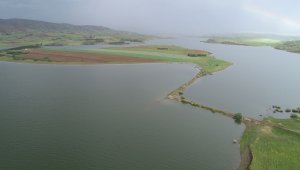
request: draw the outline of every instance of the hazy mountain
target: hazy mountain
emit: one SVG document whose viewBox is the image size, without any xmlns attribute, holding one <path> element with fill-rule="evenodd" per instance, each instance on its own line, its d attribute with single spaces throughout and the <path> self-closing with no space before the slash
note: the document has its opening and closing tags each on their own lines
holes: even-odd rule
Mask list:
<svg viewBox="0 0 300 170">
<path fill-rule="evenodd" d="M 32 20 L 24 19 L 0 19 L 0 33 L 1 37 L 0 42 L 0 46 L 5 47 L 12 47 L 28 45 L 37 44 L 41 44 L 54 46 L 63 45 L 91 45 L 99 43 L 114 43 L 121 44 L 126 41 L 141 42 L 154 36 L 145 35 L 136 33 L 115 30 L 105 27 L 101 26 L 81 25 L 75 25 L 63 23 L 53 23 L 49 22 Z"/>
<path fill-rule="evenodd" d="M 118 31 L 105 27 L 101 26 L 81 25 L 75 25 L 63 23 L 53 23 L 49 22 L 32 20 L 24 19 L 0 19 L 0 33 L 24 32 L 48 32 L 73 33 L 77 33 L 102 34 L 134 34 L 136 33 L 132 33 L 123 31 Z"/>
</svg>

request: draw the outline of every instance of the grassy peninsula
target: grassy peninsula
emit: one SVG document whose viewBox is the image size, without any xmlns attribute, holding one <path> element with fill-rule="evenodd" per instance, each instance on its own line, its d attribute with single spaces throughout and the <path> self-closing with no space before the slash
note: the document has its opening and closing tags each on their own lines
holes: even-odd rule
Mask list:
<svg viewBox="0 0 300 170">
<path fill-rule="evenodd" d="M 110 54 L 117 55 L 134 57 L 138 58 L 155 59 L 159 60 L 163 62 L 177 62 L 192 63 L 196 64 L 208 72 L 215 72 L 226 68 L 232 64 L 228 62 L 223 60 L 221 60 L 216 58 L 207 51 L 188 49 L 176 46 L 160 45 L 153 45 L 151 46 L 139 46 L 135 47 L 117 48 L 104 49 L 86 50 L 69 50 L 67 51 L 80 52 L 88 52 L 100 54 Z"/>
<path fill-rule="evenodd" d="M 139 46 L 135 47 L 118 48 L 98 49 L 66 49 L 58 50 L 39 48 L 8 50 L 0 51 L 0 60 L 5 61 L 25 62 L 60 63 L 120 63 L 163 62 L 179 62 L 192 63 L 196 64 L 208 72 L 213 72 L 221 70 L 231 65 L 230 63 L 216 58 L 206 51 L 198 50 L 193 50 L 180 47 L 176 46 Z"/>
</svg>

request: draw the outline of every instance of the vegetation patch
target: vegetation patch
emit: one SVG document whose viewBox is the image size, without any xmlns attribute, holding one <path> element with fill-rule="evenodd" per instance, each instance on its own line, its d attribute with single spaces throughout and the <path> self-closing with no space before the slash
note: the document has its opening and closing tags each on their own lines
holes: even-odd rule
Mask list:
<svg viewBox="0 0 300 170">
<path fill-rule="evenodd" d="M 300 53 L 300 41 L 288 41 L 280 43 L 275 46 L 273 46 L 277 49 L 287 51 L 289 52 Z"/>
<path fill-rule="evenodd" d="M 203 42 L 210 43 L 216 43 L 221 44 L 236 45 L 255 46 L 270 46 L 275 48 L 276 49 L 282 50 L 295 53 L 300 53 L 300 41 L 298 40 L 286 40 L 275 38 L 249 38 L 242 37 L 244 38 L 234 37 L 213 37 Z"/>
<path fill-rule="evenodd" d="M 300 169 L 299 159 L 300 155 L 300 122 L 299 118 L 289 119 L 277 119 L 270 117 L 264 119 L 264 121 L 274 125 L 272 126 L 266 124 L 258 125 L 248 125 L 244 133 L 240 142 L 241 151 L 242 153 L 246 151 L 249 146 L 253 155 L 252 161 L 250 167 L 251 170 L 263 170 L 268 169 L 277 170 L 281 170 Z"/>
<path fill-rule="evenodd" d="M 240 37 L 242 38 L 236 37 L 213 37 L 215 38 L 211 38 L 204 42 L 209 43 L 217 43 L 221 44 L 236 45 L 254 46 L 273 46 L 277 45 L 282 42 L 282 41 L 278 39 L 268 38 L 248 38 Z"/>
<path fill-rule="evenodd" d="M 48 61 L 50 62 L 73 63 L 130 63 L 153 62 L 177 62 L 192 63 L 196 64 L 202 68 L 202 73 L 209 74 L 226 68 L 232 64 L 222 60 L 217 59 L 211 55 L 207 55 L 202 57 L 189 57 L 187 54 L 192 51 L 200 54 L 204 53 L 206 54 L 210 54 L 209 52 L 198 50 L 192 50 L 175 46 L 146 46 L 132 47 L 120 48 L 98 49 L 72 49 L 68 50 L 64 49 L 59 50 L 47 49 L 26 48 L 27 46 L 23 46 L 15 50 L 11 50 L 0 53 L 6 56 L 0 60 L 6 60 L 12 61 L 16 60 L 20 61 L 21 60 L 40 61 L 44 62 Z M 161 50 L 162 47 L 165 50 Z"/>
<path fill-rule="evenodd" d="M 279 106 L 274 105 L 272 106 L 273 112 L 274 113 L 278 113 L 276 112 L 283 113 L 285 111 L 287 113 L 291 113 L 289 112 L 296 113 L 300 113 L 300 107 L 291 109 L 289 108 L 283 109 Z"/>
<path fill-rule="evenodd" d="M 199 50 L 193 50 L 180 47 L 176 46 L 156 45 L 151 46 L 141 46 L 133 47 L 119 48 L 101 49 L 87 50 L 88 52 L 104 54 L 110 54 L 128 56 L 141 58 L 145 58 L 158 59 L 165 62 L 178 62 L 193 63 L 199 66 L 208 73 L 212 73 L 226 68 L 231 65 L 231 63 L 218 59 L 212 56 L 210 52 Z M 198 54 L 203 56 L 200 57 L 189 57 L 188 54 L 193 53 Z M 86 50 L 79 50 L 82 51 L 86 51 Z"/>
<path fill-rule="evenodd" d="M 241 113 L 236 113 L 235 115 L 234 113 L 233 119 L 234 119 L 236 123 L 240 124 L 242 121 L 242 119 L 243 117 Z"/>
</svg>

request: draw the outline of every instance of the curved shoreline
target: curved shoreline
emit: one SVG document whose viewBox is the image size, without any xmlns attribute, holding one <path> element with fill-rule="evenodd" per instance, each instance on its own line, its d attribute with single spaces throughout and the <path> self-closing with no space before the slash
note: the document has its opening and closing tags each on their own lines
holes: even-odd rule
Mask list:
<svg viewBox="0 0 300 170">
<path fill-rule="evenodd" d="M 204 109 L 212 112 L 213 113 L 218 113 L 231 118 L 235 115 L 235 113 L 226 111 L 216 108 L 210 106 L 204 105 L 198 102 L 188 99 L 183 96 L 186 89 L 190 86 L 197 80 L 208 75 L 212 75 L 213 74 L 205 71 L 205 70 L 198 67 L 200 71 L 191 79 L 185 83 L 175 89 L 169 93 L 166 97 L 167 99 L 182 103 L 183 104 L 187 104 L 200 109 Z M 249 129 L 254 126 L 268 126 L 280 128 L 287 131 L 296 132 L 294 131 L 277 125 L 267 121 L 254 119 L 249 117 L 243 116 L 241 122 L 245 124 L 246 128 L 243 133 L 243 134 Z M 240 164 L 238 168 L 240 170 L 248 170 L 250 167 L 252 162 L 253 156 L 250 145 L 248 143 L 246 147 L 243 151 L 240 147 L 240 154 L 241 160 Z"/>
<path fill-rule="evenodd" d="M 190 86 L 197 80 L 203 77 L 211 74 L 202 69 L 198 67 L 200 71 L 190 80 L 169 93 L 166 97 L 167 99 L 182 103 L 183 104 L 188 104 L 194 107 L 207 110 L 212 112 L 213 113 L 219 113 L 223 115 L 231 118 L 236 114 L 232 112 L 228 112 L 212 107 L 187 99 L 183 96 L 183 94 L 189 86 Z M 252 161 L 252 153 L 250 147 L 249 145 L 245 151 L 240 151 L 240 153 L 241 161 L 238 169 L 241 170 L 245 170 L 249 169 L 250 166 Z M 263 123 L 263 122 L 252 118 L 248 118 L 243 116 L 242 121 L 246 126 L 248 129 L 249 125 L 254 124 L 259 125 Z M 245 129 L 244 133 L 247 130 Z"/>
</svg>

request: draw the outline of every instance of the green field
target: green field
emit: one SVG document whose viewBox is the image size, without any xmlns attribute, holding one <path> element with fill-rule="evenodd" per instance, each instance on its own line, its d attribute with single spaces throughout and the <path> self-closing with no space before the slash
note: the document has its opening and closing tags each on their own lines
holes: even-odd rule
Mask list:
<svg viewBox="0 0 300 170">
<path fill-rule="evenodd" d="M 277 126 L 261 125 L 256 125 L 248 126 L 245 131 L 242 138 L 240 143 L 242 153 L 249 145 L 253 155 L 253 159 L 250 168 L 252 170 L 296 170 L 300 169 L 300 135 L 299 131 L 300 127 L 300 118 L 290 119 L 276 119 L 271 117 L 264 120 Z"/>
<path fill-rule="evenodd" d="M 288 40 L 276 38 L 245 38 L 227 37 L 213 37 L 215 38 L 210 38 L 206 41 L 204 42 L 211 43 L 216 43 L 223 44 L 236 45 L 255 46 L 270 46 L 276 49 L 287 51 L 289 52 L 300 53 L 300 41 L 296 40 Z"/>
<path fill-rule="evenodd" d="M 103 49 L 91 49 L 85 50 L 81 49 L 69 50 L 64 50 L 62 51 L 77 52 L 85 52 L 101 54 L 119 55 L 124 56 L 154 59 L 158 59 L 164 62 L 175 62 L 192 63 L 196 64 L 208 72 L 212 73 L 226 68 L 231 65 L 231 63 L 218 59 L 213 56 L 208 52 L 202 51 L 207 55 L 195 57 L 188 56 L 189 52 L 190 54 L 196 51 L 176 46 L 140 46 L 138 47 L 117 48 Z"/>
<path fill-rule="evenodd" d="M 204 51 L 196 50 L 192 50 L 180 47 L 174 46 L 141 46 L 137 47 L 118 48 L 100 49 L 66 49 L 54 50 L 55 51 L 71 52 L 82 53 L 82 52 L 87 53 L 103 54 L 112 55 L 132 57 L 141 58 L 154 59 L 158 59 L 164 62 L 173 62 L 192 63 L 196 64 L 202 68 L 206 71 L 212 73 L 226 68 L 231 65 L 231 63 L 218 59 L 217 59 L 208 52 Z M 28 62 L 21 56 L 27 52 L 23 50 L 15 50 L 11 52 L 4 51 L 0 52 L 0 60 L 5 61 Z M 38 61 L 43 63 L 46 61 Z M 54 49 L 44 49 L 47 50 L 52 50 Z"/>
<path fill-rule="evenodd" d="M 280 50 L 288 51 L 289 52 L 300 53 L 300 41 L 287 41 L 280 43 L 273 47 Z"/>
<path fill-rule="evenodd" d="M 255 46 L 275 46 L 282 42 L 282 40 L 269 38 L 229 38 L 220 37 L 216 38 L 211 38 L 206 41 L 206 42 L 211 43 L 218 43 L 223 44 L 238 45 Z"/>
</svg>

